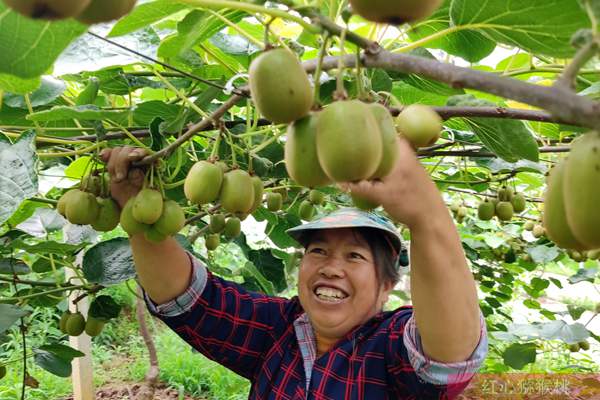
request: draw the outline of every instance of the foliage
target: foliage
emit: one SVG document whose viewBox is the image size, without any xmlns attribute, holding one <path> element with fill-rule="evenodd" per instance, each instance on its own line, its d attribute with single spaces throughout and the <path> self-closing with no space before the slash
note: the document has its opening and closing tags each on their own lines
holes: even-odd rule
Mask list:
<svg viewBox="0 0 600 400">
<path fill-rule="evenodd" d="M 427 20 L 397 26 L 377 25 L 350 14 L 345 1 L 282 1 L 269 3 L 211 0 L 155 0 L 142 3 L 115 24 L 87 27 L 73 20 L 51 22 L 27 19 L 0 4 L 0 176 L 0 335 L 9 331 L 11 342 L 3 341 L 0 363 L 13 369 L 20 365 L 23 346 L 36 365 L 59 376 L 69 376 L 67 363 L 78 354 L 64 347 L 65 337 L 58 328 L 58 312 L 66 310 L 65 298 L 77 289 L 97 302 L 94 313 L 108 320 L 116 318 L 118 307 L 134 299 L 118 292 L 135 274 L 126 235 L 121 228 L 98 234 L 89 226 L 73 225 L 55 210 L 58 201 L 70 188 L 89 188 L 79 182 L 86 176 L 102 177 L 105 171 L 98 152 L 107 147 L 130 145 L 146 148 L 151 155 L 146 181 L 182 207 L 187 223 L 176 238 L 218 274 L 269 294 L 291 294 L 297 262 L 295 243 L 284 231 L 301 223 L 301 208 L 316 207 L 308 203 L 309 191 L 289 178 L 284 160 L 286 126 L 262 119 L 246 91 L 249 64 L 268 46 L 286 47 L 299 57 L 308 71 L 318 70 L 314 95 L 317 106 L 327 106 L 341 95 L 367 102 L 380 101 L 396 116 L 406 105 L 419 104 L 430 106 L 444 118 L 444 130 L 436 145 L 418 150 L 420 158 L 453 211 L 466 255 L 481 291 L 481 307 L 494 342 L 487 367 L 498 370 L 521 369 L 538 361 L 544 350 L 563 356 L 566 344 L 587 340 L 600 341 L 600 333 L 587 328 L 588 314 L 571 306 L 551 310 L 542 301 L 548 290 L 598 282 L 598 261 L 592 256 L 559 248 L 543 235 L 536 237 L 525 227 L 527 220 L 541 224 L 545 173 L 569 151 L 570 142 L 599 125 L 596 109 L 600 84 L 597 59 L 588 50 L 598 38 L 595 2 L 571 0 L 488 0 L 448 0 Z M 272 211 L 258 200 L 239 237 L 223 237 L 221 247 L 208 253 L 203 245 L 211 215 L 220 211 L 217 203 L 198 205 L 186 201 L 183 181 L 198 160 L 221 161 L 259 177 L 267 193 L 281 193 L 283 210 Z M 507 221 L 478 219 L 475 210 L 483 199 L 495 200 L 507 187 L 526 195 L 527 209 Z M 325 204 L 316 206 L 321 213 L 352 204 L 352 199 L 332 185 L 316 189 L 327 196 Z M 171 360 L 164 363 L 166 380 L 181 383 L 189 392 L 204 390 L 182 380 Z M 515 322 L 510 307 L 517 302 L 533 312 L 534 320 Z M 350 55 L 363 52 L 360 66 L 350 57 L 319 62 L 319 55 Z M 265 227 L 261 242 L 251 238 L 253 220 Z M 98 343 L 107 343 L 115 332 L 110 322 Z M 81 283 L 65 282 L 65 269 L 73 270 Z M 195 358 L 186 354 L 184 371 L 195 371 Z M 210 367 L 207 382 L 221 382 L 218 371 Z M 377 60 L 378 50 L 397 63 Z M 563 281 L 550 274 L 559 270 L 569 276 Z M 18 332 L 19 326 L 29 327 L 24 340 Z M 565 66 L 564 59 L 584 60 Z M 98 194 L 108 195 L 105 183 Z"/>
</svg>

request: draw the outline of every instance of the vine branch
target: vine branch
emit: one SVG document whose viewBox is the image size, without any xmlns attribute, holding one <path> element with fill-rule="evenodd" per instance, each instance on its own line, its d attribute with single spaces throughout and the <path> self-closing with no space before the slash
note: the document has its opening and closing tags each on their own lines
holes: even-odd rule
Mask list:
<svg viewBox="0 0 600 400">
<path fill-rule="evenodd" d="M 440 156 L 449 157 L 466 157 L 489 158 L 495 158 L 499 157 L 495 154 L 490 152 L 482 152 L 478 150 L 482 148 L 475 149 L 460 150 L 450 151 L 438 151 L 434 150 L 424 149 L 418 152 L 418 157 L 435 157 Z M 570 147 L 566 146 L 552 146 L 548 147 L 540 147 L 539 150 L 540 153 L 565 153 L 570 151 Z"/>
<path fill-rule="evenodd" d="M 593 39 L 580 48 L 569 65 L 555 84 L 556 88 L 575 89 L 576 79 L 579 72 L 585 65 L 599 50 L 599 41 L 595 36 Z"/>
</svg>

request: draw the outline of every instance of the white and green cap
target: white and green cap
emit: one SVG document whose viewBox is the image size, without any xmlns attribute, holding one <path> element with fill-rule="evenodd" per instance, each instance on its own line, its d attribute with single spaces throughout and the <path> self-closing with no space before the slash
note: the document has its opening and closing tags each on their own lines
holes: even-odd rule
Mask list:
<svg viewBox="0 0 600 400">
<path fill-rule="evenodd" d="M 342 208 L 328 214 L 318 216 L 315 220 L 287 230 L 288 234 L 298 242 L 307 231 L 312 231 L 326 229 L 353 228 L 372 228 L 377 229 L 383 232 L 385 237 L 398 258 L 397 266 L 408 266 L 407 254 L 398 231 L 392 222 L 387 218 L 374 212 L 369 212 L 354 208 Z"/>
</svg>

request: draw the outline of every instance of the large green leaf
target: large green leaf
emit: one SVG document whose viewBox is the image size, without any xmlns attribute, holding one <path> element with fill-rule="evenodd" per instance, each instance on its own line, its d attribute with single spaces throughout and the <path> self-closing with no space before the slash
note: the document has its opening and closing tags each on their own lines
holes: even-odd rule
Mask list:
<svg viewBox="0 0 600 400">
<path fill-rule="evenodd" d="M 29 314 L 29 312 L 17 306 L 8 304 L 0 304 L 0 334 L 2 334 L 8 329 L 17 321 L 21 318 Z"/>
<path fill-rule="evenodd" d="M 90 282 L 99 284 L 105 286 L 111 286 L 135 277 L 136 273 L 134 267 L 133 258 L 130 245 L 128 239 L 124 238 L 115 238 L 98 244 L 89 249 L 85 254 L 83 258 L 83 272 L 86 279 Z"/>
<path fill-rule="evenodd" d="M 80 352 L 65 345 L 59 344 L 54 344 L 50 345 L 45 345 L 33 350 L 36 364 L 51 373 L 60 377 L 70 377 L 72 370 L 71 363 L 74 358 L 78 357 L 82 357 L 86 354 Z"/>
<path fill-rule="evenodd" d="M 90 306 L 89 315 L 95 318 L 100 320 L 107 321 L 111 319 L 117 318 L 121 310 L 121 306 L 115 302 L 115 301 L 112 297 L 105 295 L 101 295 L 94 299 Z"/>
<path fill-rule="evenodd" d="M 158 0 L 138 5 L 130 14 L 129 14 L 117 22 L 110 32 L 108 36 L 111 37 L 121 36 L 146 27 L 186 8 L 185 5 L 168 0 Z"/>
<path fill-rule="evenodd" d="M 465 120 L 469 126 L 477 135 L 485 146 L 501 158 L 509 162 L 516 162 L 521 159 L 539 162 L 539 149 L 536 141 L 533 135 L 526 125 L 522 121 L 516 120 L 489 118 L 469 118 Z M 448 101 L 448 105 L 453 106 L 485 106 L 498 107 L 495 103 L 485 100 L 478 99 L 471 95 L 453 96 Z"/>
<path fill-rule="evenodd" d="M 474 0 L 452 0 L 450 14 L 453 24 L 457 26 L 475 25 L 477 30 L 483 33 L 491 39 L 498 42 L 519 47 L 525 50 L 559 58 L 566 58 L 572 56 L 575 50 L 570 44 L 571 36 L 580 29 L 590 27 L 590 22 L 586 14 L 579 5 L 577 0 L 488 0 L 484 1 Z"/>
<path fill-rule="evenodd" d="M 127 113 L 121 111 L 103 110 L 93 105 L 86 105 L 82 106 L 56 106 L 48 110 L 33 113 L 27 116 L 28 120 L 40 122 L 59 121 L 73 119 L 82 120 L 106 120 L 104 119 L 120 120 L 127 117 Z"/>
<path fill-rule="evenodd" d="M 432 41 L 428 41 L 425 46 L 429 48 L 438 48 L 471 62 L 475 62 L 479 61 L 492 53 L 496 46 L 496 43 L 477 31 L 459 30 Z M 438 9 L 429 19 L 417 25 L 414 30 L 409 31 L 409 37 L 414 41 L 428 37 L 445 29 L 450 29 L 453 25 L 450 20 L 449 12 L 451 0 L 446 0 L 443 6 Z"/>
<path fill-rule="evenodd" d="M 35 91 L 39 87 L 41 83 L 41 79 L 38 77 L 30 79 L 26 79 L 20 78 L 16 76 L 7 74 L 0 74 L 0 90 L 13 93 L 22 94 L 29 93 Z"/>
<path fill-rule="evenodd" d="M 504 361 L 506 365 L 518 370 L 522 369 L 526 365 L 535 362 L 536 358 L 536 347 L 535 343 L 525 343 L 523 344 L 517 343 L 510 345 L 503 353 L 502 356 Z"/>
<path fill-rule="evenodd" d="M 26 264 L 21 260 L 13 258 L 0 258 L 0 274 L 13 275 L 13 274 L 18 275 L 23 275 L 27 274 L 31 272 L 27 264 Z"/>
<path fill-rule="evenodd" d="M 41 79 L 41 86 L 34 91 L 29 96 L 29 102 L 32 107 L 37 107 L 46 105 L 56 100 L 59 96 L 63 94 L 67 87 L 64 81 L 48 76 L 43 76 Z M 29 106 L 26 101 L 24 95 L 8 93 L 4 97 L 4 103 L 10 107 L 17 108 L 28 109 Z"/>
<path fill-rule="evenodd" d="M 36 164 L 38 159 L 35 150 L 35 133 L 30 131 L 23 134 L 14 145 L 0 139 L 0 224 L 2 224 L 17 210 L 21 202 L 26 199 L 35 196 L 38 191 L 38 180 L 36 172 Z"/>
<path fill-rule="evenodd" d="M 76 38 L 87 30 L 88 27 L 73 20 L 67 20 L 55 22 L 39 21 L 26 18 L 8 9 L 3 2 L 0 2 L 0 54 L 2 55 L 0 63 L 0 72 L 18 76 L 22 78 L 35 78 L 46 72 L 65 48 Z"/>
<path fill-rule="evenodd" d="M 36 208 L 32 216 L 18 225 L 16 228 L 36 237 L 45 237 L 50 233 L 61 229 L 66 223 L 66 221 L 56 210 L 47 208 Z"/>
</svg>

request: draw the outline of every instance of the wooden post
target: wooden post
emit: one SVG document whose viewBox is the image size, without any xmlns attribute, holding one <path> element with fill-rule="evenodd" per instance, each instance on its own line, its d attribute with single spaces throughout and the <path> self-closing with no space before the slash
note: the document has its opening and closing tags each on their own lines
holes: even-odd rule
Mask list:
<svg viewBox="0 0 600 400">
<path fill-rule="evenodd" d="M 70 337 L 70 346 L 84 353 L 85 357 L 75 358 L 72 362 L 72 366 L 73 400 L 95 400 L 95 392 L 93 382 L 93 372 L 91 348 L 91 338 L 85 332 L 78 337 Z M 78 302 L 78 310 L 87 318 L 89 306 L 88 298 L 86 297 Z M 78 291 L 73 291 L 69 298 L 69 308 L 71 312 L 75 312 L 76 308 L 71 302 L 82 292 Z M 66 280 L 76 276 L 72 269 L 66 268 Z M 81 281 L 75 278 L 70 280 L 74 284 L 79 284 Z M 81 266 L 81 257 L 78 256 L 76 264 Z"/>
</svg>

